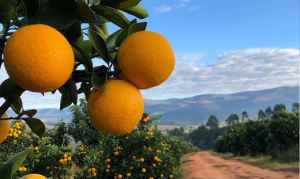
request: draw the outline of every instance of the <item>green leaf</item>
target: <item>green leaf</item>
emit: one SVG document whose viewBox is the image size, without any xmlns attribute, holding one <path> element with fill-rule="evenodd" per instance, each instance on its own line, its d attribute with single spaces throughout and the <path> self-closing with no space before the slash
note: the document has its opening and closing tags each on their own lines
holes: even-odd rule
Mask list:
<svg viewBox="0 0 300 179">
<path fill-rule="evenodd" d="M 88 55 L 91 55 L 92 53 L 92 45 L 90 41 L 88 40 L 84 40 L 83 35 L 84 37 L 83 32 L 81 32 L 81 36 L 76 43 L 79 47 L 83 49 Z"/>
<path fill-rule="evenodd" d="M 40 120 L 36 118 L 22 118 L 27 124 L 31 130 L 31 131 L 37 135 L 38 135 L 41 139 L 45 131 L 45 127 L 44 123 Z"/>
<path fill-rule="evenodd" d="M 100 73 L 94 72 L 92 76 L 92 84 L 94 88 L 100 89 L 106 82 L 108 75 L 108 73 L 98 72 Z"/>
<path fill-rule="evenodd" d="M 92 22 L 94 23 L 92 24 L 99 25 L 99 26 L 105 24 L 107 22 L 111 22 L 102 16 L 98 14 L 96 14 L 96 21 Z"/>
<path fill-rule="evenodd" d="M 123 30 L 118 36 L 115 41 L 115 46 L 118 47 L 120 46 L 123 41 L 127 38 L 129 32 L 130 26 L 138 22 L 137 21 L 136 19 L 135 19 L 131 21 L 127 27 L 123 29 Z"/>
<path fill-rule="evenodd" d="M 21 113 L 26 115 L 30 118 L 32 118 L 37 112 L 37 110 L 28 110 L 24 111 Z"/>
<path fill-rule="evenodd" d="M 21 165 L 22 167 L 22 165 L 26 158 L 29 152 L 29 150 L 25 150 L 25 151 L 18 153 L 9 159 L 6 163 L 6 164 L 11 163 L 13 163 L 12 169 L 12 173 L 15 173 L 18 169 Z"/>
<path fill-rule="evenodd" d="M 79 13 L 78 7 L 77 3 L 73 0 L 49 0 L 43 10 L 40 18 L 37 23 L 46 24 L 53 27 L 57 29 L 65 28 L 73 24 L 76 20 Z"/>
<path fill-rule="evenodd" d="M 103 29 L 98 26 L 98 25 L 94 25 L 93 28 L 90 28 L 95 31 L 101 36 L 104 41 L 106 41 L 107 37 L 108 39 L 108 34 L 104 33 L 104 31 L 102 30 Z"/>
<path fill-rule="evenodd" d="M 141 0 L 119 0 L 119 4 L 118 4 L 117 8 L 121 9 L 125 9 L 138 5 Z"/>
<path fill-rule="evenodd" d="M 75 84 L 74 80 L 70 79 L 66 82 L 66 87 L 72 102 L 74 103 L 75 106 L 77 104 L 78 96 L 76 82 Z"/>
<path fill-rule="evenodd" d="M 4 165 L 0 166 L 0 170 L 1 176 L 2 179 L 11 179 L 13 172 L 12 172 L 14 164 L 14 162 L 9 162 L 11 163 L 7 163 Z"/>
<path fill-rule="evenodd" d="M 126 16 L 117 10 L 113 8 L 106 6 L 102 6 L 98 5 L 96 6 L 92 6 L 91 8 L 98 14 L 102 16 L 111 22 L 120 27 L 123 28 L 127 27 L 129 21 Z"/>
<path fill-rule="evenodd" d="M 19 114 L 21 110 L 23 107 L 23 105 L 21 97 L 19 97 L 10 105 L 12 106 L 10 106 L 13 111 L 17 114 Z"/>
<path fill-rule="evenodd" d="M 84 82 L 80 84 L 82 85 L 81 86 L 79 90 L 78 89 L 78 93 L 84 93 L 85 95 L 85 97 L 87 100 L 91 92 L 91 88 L 93 87 L 90 83 L 86 83 Z"/>
<path fill-rule="evenodd" d="M 5 24 L 9 22 L 12 18 L 13 17 L 16 6 L 15 2 L 11 0 L 0 0 L 0 23 Z"/>
<path fill-rule="evenodd" d="M 125 9 L 138 5 L 138 3 L 142 0 L 101 0 L 101 4 L 104 5 L 105 5 L 116 8 L 117 9 Z"/>
<path fill-rule="evenodd" d="M 123 11 L 136 17 L 140 19 L 143 19 L 148 17 L 149 15 L 148 13 L 142 6 L 138 5 L 136 6 L 134 6 L 126 9 L 122 9 Z"/>
<path fill-rule="evenodd" d="M 37 13 L 40 7 L 40 1 L 38 0 L 22 0 L 21 3 L 22 1 L 26 9 L 26 18 L 29 18 L 30 19 L 34 17 Z"/>
<path fill-rule="evenodd" d="M 106 40 L 106 45 L 108 49 L 108 52 L 114 52 L 116 48 L 116 40 L 117 38 L 123 30 L 124 29 L 119 29 L 119 30 L 110 35 Z"/>
<path fill-rule="evenodd" d="M 64 108 L 69 106 L 73 103 L 72 102 L 71 98 L 66 88 L 64 87 L 62 87 L 62 92 L 60 93 L 62 93 L 61 97 L 60 106 L 60 110 L 64 109 Z"/>
<path fill-rule="evenodd" d="M 68 27 L 68 28 L 64 33 L 63 35 L 65 36 L 67 40 L 72 42 L 76 43 L 77 41 L 81 36 L 82 29 L 81 28 L 81 22 L 77 20 L 72 24 L 72 25 Z"/>
<path fill-rule="evenodd" d="M 109 59 L 108 51 L 107 49 L 105 41 L 103 39 L 98 33 L 91 29 L 88 29 L 88 36 L 90 41 L 101 57 L 108 65 Z"/>
<path fill-rule="evenodd" d="M 96 20 L 96 17 L 94 13 L 90 8 L 84 1 L 80 0 L 76 0 L 77 4 L 78 4 L 79 10 L 78 20 L 79 20 L 84 23 L 88 23 L 92 22 Z"/>
<path fill-rule="evenodd" d="M 134 23 L 127 28 L 129 29 L 124 29 L 124 34 L 120 34 L 118 38 L 116 40 L 117 45 L 116 43 L 116 45 L 120 46 L 123 41 L 129 36 L 134 33 L 140 31 L 144 31 L 146 29 L 147 23 L 148 22 L 143 22 L 141 23 Z M 120 40 L 119 38 L 120 36 Z"/>
<path fill-rule="evenodd" d="M 99 4 L 101 0 L 91 0 L 88 2 L 92 5 L 98 5 Z"/>
<path fill-rule="evenodd" d="M 136 32 L 140 31 L 144 31 L 146 29 L 147 23 L 148 22 L 142 22 L 140 23 L 136 23 L 131 25 L 128 32 L 128 36 Z"/>
<path fill-rule="evenodd" d="M 23 90 L 19 87 L 9 78 L 7 79 L 1 83 L 0 88 L 0 97 L 7 98 L 12 98 L 21 96 L 21 94 L 25 91 Z"/>
<path fill-rule="evenodd" d="M 77 52 L 73 54 L 77 55 L 79 54 L 82 56 L 80 57 L 79 58 L 84 61 L 83 65 L 84 65 L 87 72 L 92 72 L 93 70 L 93 66 L 92 61 L 89 55 L 82 49 L 74 43 L 71 43 L 72 47 L 73 47 L 73 51 L 76 51 L 77 49 Z"/>
</svg>

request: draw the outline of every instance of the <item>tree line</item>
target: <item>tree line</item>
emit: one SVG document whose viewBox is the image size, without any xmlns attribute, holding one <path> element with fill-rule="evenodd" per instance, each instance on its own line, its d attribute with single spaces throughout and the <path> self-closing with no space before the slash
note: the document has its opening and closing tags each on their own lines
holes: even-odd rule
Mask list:
<svg viewBox="0 0 300 179">
<path fill-rule="evenodd" d="M 240 119 L 237 114 L 230 114 L 226 120 L 225 121 L 227 125 L 223 126 L 220 126 L 220 122 L 218 118 L 214 114 L 212 115 L 208 118 L 206 123 L 202 123 L 197 129 L 190 129 L 189 133 L 185 133 L 184 129 L 183 127 L 177 128 L 171 130 L 167 130 L 167 134 L 171 136 L 178 136 L 183 138 L 186 140 L 191 142 L 196 146 L 203 150 L 208 150 L 212 149 L 213 144 L 216 139 L 220 136 L 224 134 L 229 126 L 234 124 L 235 123 L 243 122 L 244 121 L 251 120 L 248 115 L 247 111 L 243 111 Z M 265 110 L 260 109 L 258 112 L 257 119 L 257 120 L 268 119 L 282 111 L 284 111 L 288 108 L 282 103 L 280 103 L 275 105 L 272 109 L 269 105 Z M 299 103 L 295 101 L 292 105 L 292 107 L 291 111 L 294 112 L 299 111 Z"/>
</svg>

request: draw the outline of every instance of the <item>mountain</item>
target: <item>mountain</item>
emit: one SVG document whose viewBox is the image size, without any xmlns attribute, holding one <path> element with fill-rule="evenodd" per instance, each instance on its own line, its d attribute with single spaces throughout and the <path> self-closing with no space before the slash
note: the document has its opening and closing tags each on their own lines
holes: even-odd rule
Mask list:
<svg viewBox="0 0 300 179">
<path fill-rule="evenodd" d="M 270 89 L 266 90 L 254 91 L 243 92 L 232 94 L 216 94 L 198 95 L 193 97 L 181 99 L 172 99 L 156 101 L 157 100 L 145 100 L 146 109 L 150 109 L 154 114 L 161 114 L 164 116 L 163 120 L 166 121 L 170 120 L 175 121 L 195 121 L 206 122 L 210 115 L 214 114 L 221 121 L 226 120 L 229 115 L 234 113 L 241 117 L 242 111 L 247 111 L 250 118 L 257 118 L 258 112 L 261 108 L 264 111 L 269 105 L 272 109 L 277 104 L 281 103 L 285 104 L 287 110 L 291 110 L 293 102 L 299 102 L 299 87 L 280 87 L 278 88 Z"/>
<path fill-rule="evenodd" d="M 234 113 L 241 117 L 242 111 L 247 111 L 250 118 L 257 118 L 258 112 L 260 109 L 265 110 L 269 105 L 272 109 L 276 104 L 283 103 L 289 111 L 291 110 L 293 102 L 299 102 L 299 87 L 278 87 L 278 88 L 256 91 L 250 91 L 231 94 L 211 94 L 199 95 L 192 97 L 180 99 L 175 98 L 163 100 L 151 100 L 145 99 L 145 112 L 150 110 L 152 115 L 163 115 L 162 122 L 174 121 L 179 122 L 191 122 L 193 123 L 206 122 L 210 115 L 214 114 L 221 121 L 225 121 L 229 115 Z M 37 118 L 42 118 L 71 119 L 70 107 L 62 110 L 49 108 L 44 109 L 38 109 L 38 113 L 34 116 Z M 8 111 L 8 115 L 14 116 L 12 111 Z"/>
</svg>

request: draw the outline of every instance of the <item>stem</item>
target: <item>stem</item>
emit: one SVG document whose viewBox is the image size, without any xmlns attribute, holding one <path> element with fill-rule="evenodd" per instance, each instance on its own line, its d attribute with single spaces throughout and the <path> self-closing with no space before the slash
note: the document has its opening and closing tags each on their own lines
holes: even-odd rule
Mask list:
<svg viewBox="0 0 300 179">
<path fill-rule="evenodd" d="M 0 116 L 2 116 L 8 109 L 18 97 L 12 97 L 14 98 L 9 98 L 5 100 L 5 101 L 0 108 Z"/>
</svg>

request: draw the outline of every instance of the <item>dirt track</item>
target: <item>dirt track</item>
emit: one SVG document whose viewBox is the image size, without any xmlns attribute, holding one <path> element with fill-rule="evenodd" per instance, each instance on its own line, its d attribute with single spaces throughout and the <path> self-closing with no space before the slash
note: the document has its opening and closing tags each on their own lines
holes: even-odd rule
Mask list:
<svg viewBox="0 0 300 179">
<path fill-rule="evenodd" d="M 198 152 L 188 157 L 189 161 L 183 164 L 183 167 L 187 174 L 183 179 L 299 179 L 299 173 L 293 172 L 272 171 L 268 169 L 264 169 L 254 166 L 247 164 L 242 163 L 234 160 L 226 160 L 220 157 L 212 155 L 208 152 Z"/>
</svg>

